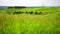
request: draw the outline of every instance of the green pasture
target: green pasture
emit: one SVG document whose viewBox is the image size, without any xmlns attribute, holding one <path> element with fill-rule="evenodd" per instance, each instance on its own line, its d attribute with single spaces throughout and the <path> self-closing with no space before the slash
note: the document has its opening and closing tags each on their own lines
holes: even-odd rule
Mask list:
<svg viewBox="0 0 60 34">
<path fill-rule="evenodd" d="M 9 9 L 0 10 L 0 34 L 60 34 L 60 8 L 29 8 L 17 9 L 13 9 L 15 8 L 11 9 L 13 8 Z M 42 14 L 33 14 L 35 13 L 31 14 L 25 14 L 27 13 L 21 14 L 13 14 L 13 12 L 21 12 L 19 11 L 26 12 L 39 12 L 37 13 L 42 12 Z"/>
</svg>

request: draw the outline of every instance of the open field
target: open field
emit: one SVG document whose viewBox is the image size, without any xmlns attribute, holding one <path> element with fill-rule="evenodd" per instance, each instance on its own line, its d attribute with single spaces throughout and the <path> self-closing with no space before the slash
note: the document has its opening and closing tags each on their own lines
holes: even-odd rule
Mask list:
<svg viewBox="0 0 60 34">
<path fill-rule="evenodd" d="M 60 34 L 60 8 L 25 8 L 21 9 L 8 9 L 0 10 L 0 34 Z M 21 11 L 25 13 L 21 14 L 13 14 L 13 12 L 20 12 Z M 24 12 L 33 12 L 33 14 L 27 14 Z M 39 12 L 37 13 L 42 12 L 41 14 L 35 14 L 35 12 Z"/>
</svg>

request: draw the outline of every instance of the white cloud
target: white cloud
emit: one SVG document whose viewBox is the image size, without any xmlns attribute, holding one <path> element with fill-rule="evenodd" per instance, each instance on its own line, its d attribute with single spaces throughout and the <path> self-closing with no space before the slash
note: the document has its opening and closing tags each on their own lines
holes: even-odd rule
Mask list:
<svg viewBox="0 0 60 34">
<path fill-rule="evenodd" d="M 60 0 L 0 0 L 0 6 L 42 6 L 44 4 L 46 6 L 60 6 Z"/>
</svg>

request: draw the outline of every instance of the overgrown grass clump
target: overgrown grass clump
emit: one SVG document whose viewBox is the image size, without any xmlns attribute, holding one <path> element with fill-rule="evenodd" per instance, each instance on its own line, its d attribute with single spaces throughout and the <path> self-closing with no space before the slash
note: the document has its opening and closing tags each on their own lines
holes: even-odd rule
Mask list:
<svg viewBox="0 0 60 34">
<path fill-rule="evenodd" d="M 0 34 L 60 34 L 60 9 L 59 11 L 60 8 L 48 8 L 50 9 L 44 8 L 45 9 L 37 8 L 25 8 L 23 9 L 16 10 L 15 8 L 16 11 L 24 11 L 22 12 L 26 11 L 24 12 L 29 11 L 27 12 L 31 11 L 36 12 L 34 11 L 38 12 L 42 12 L 43 13 L 39 15 L 31 14 L 13 14 L 14 10 L 11 14 L 9 14 L 6 12 L 11 10 L 12 11 L 14 9 L 1 10 L 0 11 L 3 11 L 1 12 L 0 13 Z M 44 15 L 43 16 L 43 14 L 44 14 Z"/>
</svg>

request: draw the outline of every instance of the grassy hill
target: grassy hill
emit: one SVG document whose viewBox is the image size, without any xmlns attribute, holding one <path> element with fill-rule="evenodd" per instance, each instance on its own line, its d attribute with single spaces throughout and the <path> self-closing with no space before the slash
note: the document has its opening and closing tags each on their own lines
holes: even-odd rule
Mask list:
<svg viewBox="0 0 60 34">
<path fill-rule="evenodd" d="M 25 8 L 21 9 L 10 9 L 0 10 L 0 34 L 60 34 L 60 8 Z M 13 14 L 13 12 L 20 12 L 21 11 L 25 13 L 21 14 Z M 33 12 L 33 14 L 27 14 L 24 12 Z M 42 12 L 42 14 L 35 14 L 35 12 L 39 12 L 37 13 Z"/>
</svg>

